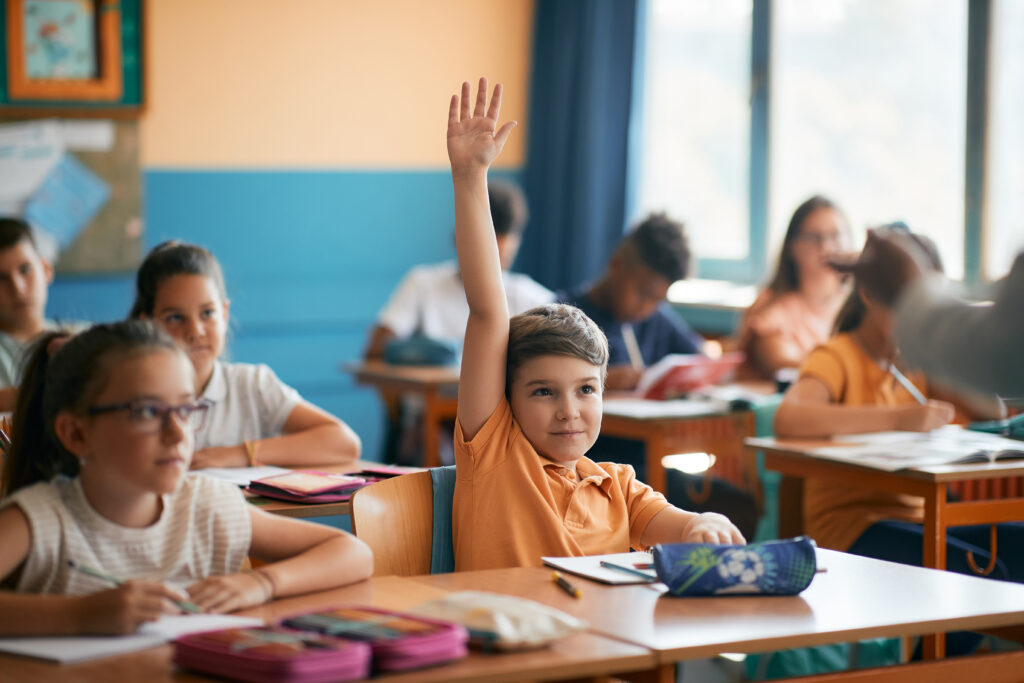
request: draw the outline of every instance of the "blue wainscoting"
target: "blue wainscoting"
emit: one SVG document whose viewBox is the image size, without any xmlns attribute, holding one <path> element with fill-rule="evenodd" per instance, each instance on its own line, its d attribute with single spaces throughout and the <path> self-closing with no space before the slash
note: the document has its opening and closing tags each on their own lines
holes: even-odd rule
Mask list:
<svg viewBox="0 0 1024 683">
<path fill-rule="evenodd" d="M 376 459 L 382 451 L 383 411 L 375 392 L 357 386 L 338 369 L 342 362 L 359 359 L 373 318 L 403 274 L 413 265 L 454 258 L 451 182 L 448 171 L 265 171 L 148 169 L 144 174 L 146 247 L 174 237 L 206 246 L 217 256 L 225 273 L 232 318 L 229 358 L 237 361 L 266 363 L 309 400 L 347 421 L 362 437 L 365 457 Z M 49 315 L 66 319 L 107 320 L 123 317 L 132 303 L 133 274 L 96 277 L 58 277 L 50 291 Z M 518 174 L 506 172 L 500 175 L 515 180 Z"/>
</svg>

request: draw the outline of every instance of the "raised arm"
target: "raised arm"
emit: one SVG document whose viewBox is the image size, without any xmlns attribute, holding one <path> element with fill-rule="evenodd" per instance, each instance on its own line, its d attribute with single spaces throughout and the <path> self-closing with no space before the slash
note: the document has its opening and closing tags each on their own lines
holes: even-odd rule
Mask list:
<svg viewBox="0 0 1024 683">
<path fill-rule="evenodd" d="M 501 267 L 489 208 L 487 188 L 487 170 L 502 148 L 516 122 L 508 122 L 497 128 L 501 102 L 501 84 L 496 85 L 488 108 L 487 103 L 487 80 L 481 77 L 472 115 L 470 111 L 471 85 L 463 82 L 461 96 L 453 95 L 450 104 L 447 135 L 447 147 L 453 176 L 456 244 L 459 265 L 470 311 L 465 337 L 459 387 L 458 414 L 464 439 L 472 439 L 495 409 L 505 392 L 505 373 L 509 323 L 509 316 L 501 274 Z"/>
</svg>

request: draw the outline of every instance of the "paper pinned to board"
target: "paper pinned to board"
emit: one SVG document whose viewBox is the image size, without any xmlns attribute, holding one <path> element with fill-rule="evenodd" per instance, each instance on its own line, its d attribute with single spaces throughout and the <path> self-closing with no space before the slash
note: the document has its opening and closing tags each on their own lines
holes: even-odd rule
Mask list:
<svg viewBox="0 0 1024 683">
<path fill-rule="evenodd" d="M 41 184 L 53 168 L 57 166 L 65 151 L 60 125 L 55 119 L 0 125 L 0 200 L 6 208 L 13 207 L 20 209 Z"/>
<path fill-rule="evenodd" d="M 65 153 L 55 167 L 51 169 L 41 185 L 32 195 L 25 208 L 24 217 L 33 227 L 41 229 L 54 236 L 62 249 L 69 246 L 107 201 L 110 194 L 110 187 L 72 155 Z"/>
</svg>

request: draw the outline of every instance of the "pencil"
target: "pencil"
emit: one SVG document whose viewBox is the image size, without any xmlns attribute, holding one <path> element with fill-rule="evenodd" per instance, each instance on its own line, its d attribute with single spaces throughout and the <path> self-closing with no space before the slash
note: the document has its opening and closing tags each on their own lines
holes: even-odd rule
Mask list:
<svg viewBox="0 0 1024 683">
<path fill-rule="evenodd" d="M 571 596 L 577 598 L 582 598 L 582 592 L 567 580 L 557 571 L 553 571 L 552 576 L 553 581 L 564 591 Z"/>
<path fill-rule="evenodd" d="M 80 573 L 120 586 L 126 582 L 124 580 L 106 572 L 84 565 L 79 564 L 69 559 L 66 564 Z M 175 604 L 185 611 L 192 613 L 200 613 L 203 611 L 194 603 L 183 600 L 174 600 Z"/>
<path fill-rule="evenodd" d="M 891 362 L 889 365 L 889 371 L 895 379 L 919 404 L 924 405 L 927 403 L 927 399 L 907 377 Z"/>
<path fill-rule="evenodd" d="M 602 560 L 599 566 L 618 571 L 644 579 L 649 582 L 654 582 L 656 579 L 647 573 L 634 568 L 616 564 Z"/>
<path fill-rule="evenodd" d="M 631 365 L 634 370 L 640 371 L 644 370 L 645 366 L 640 348 L 632 325 L 628 323 L 623 323 L 621 329 L 624 343 Z"/>
</svg>

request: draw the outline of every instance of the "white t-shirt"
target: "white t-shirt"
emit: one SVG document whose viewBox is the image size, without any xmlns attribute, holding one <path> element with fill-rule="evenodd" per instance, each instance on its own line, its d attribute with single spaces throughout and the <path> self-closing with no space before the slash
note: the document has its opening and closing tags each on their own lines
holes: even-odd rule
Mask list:
<svg viewBox="0 0 1024 683">
<path fill-rule="evenodd" d="M 303 400 L 298 392 L 282 382 L 268 365 L 217 362 L 206 388 L 201 397 L 212 403 L 202 430 L 195 432 L 195 449 L 223 446 L 235 446 L 246 440 L 252 441 L 279 436 L 290 413 Z"/>
<path fill-rule="evenodd" d="M 238 572 L 251 546 L 250 508 L 237 486 L 204 475 L 186 474 L 175 493 L 163 496 L 162 516 L 153 524 L 144 528 L 123 527 L 107 519 L 94 510 L 84 494 L 79 479 L 62 476 L 21 489 L 1 502 L 0 508 L 16 504 L 27 518 L 31 533 L 31 545 L 18 577 L 16 589 L 19 593 L 83 595 L 111 588 L 109 583 L 69 568 L 68 561 L 103 571 L 120 578 L 165 581 L 182 588 L 206 577 Z"/>
<path fill-rule="evenodd" d="M 378 316 L 378 324 L 390 328 L 399 338 L 409 336 L 419 327 L 426 336 L 436 339 L 462 342 L 469 316 L 469 309 L 462 281 L 455 261 L 437 264 L 418 266 L 408 272 Z M 503 278 L 510 314 L 516 315 L 532 308 L 554 301 L 554 293 L 523 274 L 504 271 Z"/>
</svg>

